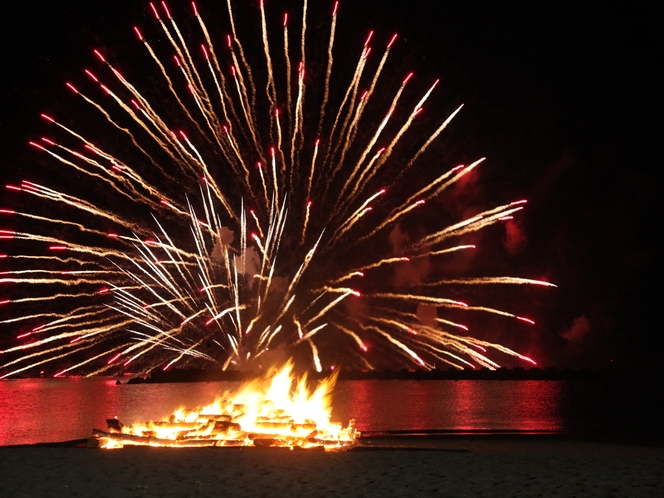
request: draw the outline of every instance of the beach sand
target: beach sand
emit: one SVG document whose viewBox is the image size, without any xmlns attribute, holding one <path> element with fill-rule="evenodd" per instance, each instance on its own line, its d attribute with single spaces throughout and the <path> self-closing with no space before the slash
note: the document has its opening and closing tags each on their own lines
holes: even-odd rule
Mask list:
<svg viewBox="0 0 664 498">
<path fill-rule="evenodd" d="M 325 452 L 317 450 L 184 448 L 127 448 L 116 450 L 76 448 L 20 447 L 0 447 L 0 494 L 3 498 L 55 496 L 106 497 L 263 496 L 352 496 L 381 497 L 391 496 L 492 497 L 582 496 L 599 497 L 664 497 L 664 447 L 557 440 L 496 440 L 476 438 L 418 440 L 416 447 L 402 441 L 383 441 L 357 451 Z"/>
</svg>

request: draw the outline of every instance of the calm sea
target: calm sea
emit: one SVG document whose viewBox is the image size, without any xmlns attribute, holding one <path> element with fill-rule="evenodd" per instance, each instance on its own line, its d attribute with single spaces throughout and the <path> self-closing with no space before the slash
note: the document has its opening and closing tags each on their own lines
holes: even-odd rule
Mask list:
<svg viewBox="0 0 664 498">
<path fill-rule="evenodd" d="M 661 434 L 664 411 L 660 406 L 662 395 L 661 386 L 655 388 L 642 382 L 573 381 L 399 380 L 365 380 L 361 381 L 340 381 L 335 388 L 333 406 L 333 420 L 345 423 L 355 417 L 360 431 L 502 431 L 629 432 Z M 210 403 L 217 395 L 237 387 L 237 383 L 221 382 L 168 384 L 116 385 L 116 378 L 68 378 L 64 379 L 21 379 L 0 382 L 0 445 L 28 444 L 42 442 L 57 442 L 87 437 L 93 428 L 106 429 L 106 418 L 117 416 L 124 423 L 161 419 L 180 406 L 189 408 Z"/>
</svg>

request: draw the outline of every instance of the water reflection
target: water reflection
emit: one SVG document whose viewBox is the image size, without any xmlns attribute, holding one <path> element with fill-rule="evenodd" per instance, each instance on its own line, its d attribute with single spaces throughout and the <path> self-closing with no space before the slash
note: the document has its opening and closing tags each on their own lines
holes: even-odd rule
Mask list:
<svg viewBox="0 0 664 498">
<path fill-rule="evenodd" d="M 160 420 L 180 406 L 193 407 L 210 403 L 216 396 L 236 387 L 236 383 L 159 384 L 151 385 L 116 385 L 116 380 L 107 378 L 68 378 L 64 379 L 23 379 L 0 382 L 0 445 L 25 444 L 71 440 L 89 436 L 93 428 L 106 429 L 106 419 L 115 416 L 127 423 L 148 420 Z"/>
<path fill-rule="evenodd" d="M 503 429 L 526 430 L 558 430 L 564 428 L 562 412 L 571 417 L 568 406 L 565 413 L 561 408 L 562 392 L 570 386 L 559 381 L 419 381 L 400 380 L 396 381 L 340 381 L 335 390 L 332 419 L 344 423 L 356 417 L 360 431 L 419 430 L 450 429 L 455 430 Z M 238 383 L 222 382 L 173 384 L 115 385 L 115 379 L 102 378 L 84 379 L 24 379 L 0 382 L 0 445 L 21 444 L 69 440 L 88 436 L 93 428 L 106 428 L 105 419 L 116 415 L 126 423 L 164 418 L 180 405 L 190 408 L 210 403 L 216 395 L 238 388 Z"/>
<path fill-rule="evenodd" d="M 561 395 L 561 383 L 553 381 L 482 381 L 463 380 L 449 383 L 450 390 L 447 396 L 451 405 L 449 428 L 466 430 L 491 429 L 535 431 L 550 430 L 561 430 L 563 426 L 560 407 Z"/>
<path fill-rule="evenodd" d="M 407 430 L 528 430 L 532 431 L 549 430 L 561 430 L 564 426 L 560 409 L 562 382 L 553 381 L 478 381 L 470 380 L 448 381 L 353 381 L 341 382 L 335 392 L 333 418 L 340 420 L 357 417 L 359 430 L 368 431 Z"/>
</svg>

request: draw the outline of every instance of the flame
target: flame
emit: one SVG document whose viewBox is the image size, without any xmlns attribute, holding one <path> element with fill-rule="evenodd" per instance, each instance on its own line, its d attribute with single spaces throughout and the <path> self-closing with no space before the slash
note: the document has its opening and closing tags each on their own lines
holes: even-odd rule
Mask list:
<svg viewBox="0 0 664 498">
<path fill-rule="evenodd" d="M 346 428 L 330 421 L 332 392 L 337 378 L 336 374 L 320 381 L 314 390 L 309 390 L 306 373 L 298 379 L 293 372 L 293 362 L 289 361 L 284 366 L 262 378 L 245 383 L 235 392 L 218 396 L 211 404 L 191 410 L 179 408 L 169 417 L 159 422 L 136 423 L 126 427 L 116 419 L 109 420 L 109 433 L 94 429 L 93 433 L 102 448 L 120 448 L 127 445 L 168 446 L 186 447 L 197 446 L 269 446 L 300 448 L 323 447 L 328 450 L 351 446 L 359 434 L 355 431 L 355 420 L 351 420 Z"/>
</svg>

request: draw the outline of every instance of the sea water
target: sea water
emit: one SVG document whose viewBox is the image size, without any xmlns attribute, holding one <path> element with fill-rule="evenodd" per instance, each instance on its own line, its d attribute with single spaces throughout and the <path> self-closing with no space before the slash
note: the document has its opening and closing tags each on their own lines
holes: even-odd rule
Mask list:
<svg viewBox="0 0 664 498">
<path fill-rule="evenodd" d="M 469 380 L 362 380 L 338 382 L 334 392 L 332 419 L 346 424 L 350 418 L 356 419 L 358 429 L 365 432 L 414 431 L 441 431 L 472 432 L 483 431 L 558 432 L 591 431 L 662 432 L 661 425 L 664 415 L 660 406 L 661 390 L 642 382 L 624 381 Z M 0 381 L 0 445 L 66 441 L 90 436 L 92 428 L 106 429 L 106 418 L 116 417 L 127 424 L 140 421 L 161 420 L 178 407 L 192 408 L 211 403 L 215 397 L 238 387 L 240 383 L 218 382 L 163 384 L 117 384 L 116 378 L 67 378 L 63 379 L 23 379 Z"/>
</svg>

